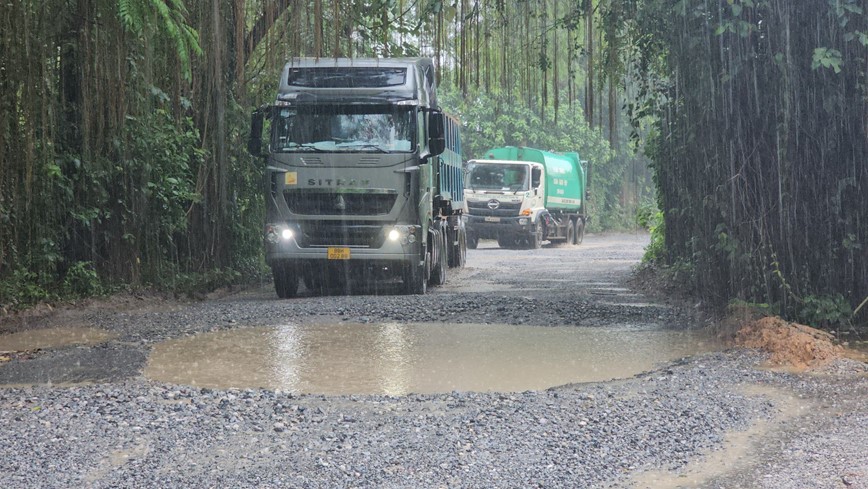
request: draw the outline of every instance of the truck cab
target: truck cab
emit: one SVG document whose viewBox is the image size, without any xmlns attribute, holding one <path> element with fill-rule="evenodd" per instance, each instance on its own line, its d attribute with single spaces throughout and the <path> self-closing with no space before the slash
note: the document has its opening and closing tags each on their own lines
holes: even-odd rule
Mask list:
<svg viewBox="0 0 868 489">
<path fill-rule="evenodd" d="M 466 210 L 469 246 L 476 247 L 480 238 L 497 239 L 501 247 L 513 247 L 527 240 L 543 239 L 535 235 L 542 224 L 542 214 L 545 210 L 545 170 L 542 164 L 532 162 L 497 160 L 469 160 L 466 167 L 467 175 L 465 194 Z M 524 242 L 535 247 L 536 243 Z"/>
</svg>

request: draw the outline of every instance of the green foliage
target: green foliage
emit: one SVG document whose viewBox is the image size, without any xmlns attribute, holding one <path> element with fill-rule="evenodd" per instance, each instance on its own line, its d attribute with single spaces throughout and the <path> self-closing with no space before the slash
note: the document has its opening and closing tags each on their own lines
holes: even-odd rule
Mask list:
<svg viewBox="0 0 868 489">
<path fill-rule="evenodd" d="M 38 274 L 24 268 L 17 268 L 11 273 L 6 275 L 0 282 L 0 308 L 15 309 L 44 301 L 50 300 L 54 297 L 48 290 L 45 284 L 41 282 Z"/>
<path fill-rule="evenodd" d="M 125 157 L 121 166 L 115 168 L 128 178 L 132 176 L 134 182 L 129 189 L 132 195 L 131 201 L 126 207 L 127 211 L 147 213 L 155 221 L 147 224 L 151 229 L 129 229 L 130 233 L 142 242 L 148 239 L 142 232 L 151 232 L 160 239 L 163 252 L 168 252 L 167 248 L 175 233 L 185 230 L 187 225 L 186 214 L 191 204 L 199 200 L 193 169 L 202 164 L 205 154 L 199 147 L 199 134 L 191 118 L 185 118 L 177 122 L 165 108 L 159 108 L 138 118 L 130 118 L 126 131 Z M 128 215 L 124 217 L 131 223 L 142 219 L 136 215 Z"/>
<path fill-rule="evenodd" d="M 99 295 L 104 292 L 104 288 L 98 275 L 91 262 L 76 262 L 67 271 L 62 284 L 62 289 L 67 296 L 76 297 L 86 297 Z"/>
<path fill-rule="evenodd" d="M 665 263 L 666 259 L 665 236 L 665 220 L 662 212 L 649 206 L 642 206 L 637 216 L 637 224 L 650 232 L 650 243 L 646 248 L 642 259 L 643 263 L 655 263 L 660 264 Z"/>
<path fill-rule="evenodd" d="M 841 294 L 819 295 L 818 296 L 812 295 L 807 296 L 802 299 L 802 304 L 796 317 L 799 322 L 818 327 L 825 327 L 838 326 L 846 323 L 851 318 L 853 311 L 848 301 Z"/>
<path fill-rule="evenodd" d="M 772 304 L 783 317 L 822 326 L 842 322 L 851 311 L 847 299 L 868 296 L 864 243 L 868 242 L 868 230 L 865 226 L 868 194 L 859 191 L 868 183 L 868 141 L 864 137 L 868 91 L 864 70 L 865 44 L 862 40 L 866 18 L 863 1 L 855 0 L 828 0 L 824 2 L 793 2 L 785 0 L 729 0 L 717 3 L 683 0 L 674 4 L 660 0 L 640 1 L 633 21 L 641 47 L 634 65 L 643 75 L 632 115 L 637 118 L 657 118 L 650 144 L 660 209 L 665 213 L 668 261 L 691 263 L 696 272 L 690 278 L 696 293 L 718 305 L 738 296 L 749 302 Z"/>
<path fill-rule="evenodd" d="M 191 54 L 201 55 L 203 51 L 199 43 L 199 37 L 197 31 L 187 23 L 186 17 L 188 13 L 183 0 L 117 0 L 118 15 L 125 29 L 139 36 L 146 30 L 156 28 L 159 33 L 158 37 L 166 36 L 170 42 L 174 52 L 181 64 L 182 72 L 187 80 L 191 80 Z"/>
<path fill-rule="evenodd" d="M 730 260 L 737 260 L 740 258 L 741 246 L 736 237 L 727 231 L 727 226 L 722 223 L 715 226 L 715 233 L 718 240 L 712 245 L 715 251 L 724 255 Z"/>
<path fill-rule="evenodd" d="M 815 70 L 821 67 L 826 68 L 831 68 L 836 73 L 840 73 L 843 61 L 841 52 L 835 49 L 825 48 L 821 47 L 814 49 L 813 54 L 811 68 Z"/>
<path fill-rule="evenodd" d="M 662 217 L 662 215 L 656 207 L 646 204 L 641 206 L 637 209 L 636 216 L 636 223 L 639 228 L 651 231 L 650 230 L 655 224 L 658 214 Z"/>
<path fill-rule="evenodd" d="M 248 136 L 249 114 L 248 108 L 233 103 L 229 108 L 227 115 L 231 123 L 231 138 L 237 142 L 232 151 L 230 185 L 235 190 L 232 197 L 230 212 L 232 216 L 230 223 L 230 234 L 233 240 L 233 245 L 231 249 L 230 266 L 240 274 L 240 278 L 245 281 L 257 280 L 270 274 L 270 268 L 265 264 L 262 237 L 263 224 L 265 220 L 265 211 L 262 186 L 263 176 L 263 168 L 259 165 L 260 161 L 250 157 L 246 150 L 245 142 Z"/>
</svg>

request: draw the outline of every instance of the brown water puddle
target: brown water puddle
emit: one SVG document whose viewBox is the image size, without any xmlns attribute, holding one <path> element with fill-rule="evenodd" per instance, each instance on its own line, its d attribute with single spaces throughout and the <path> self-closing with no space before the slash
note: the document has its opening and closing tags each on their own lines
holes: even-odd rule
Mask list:
<svg viewBox="0 0 868 489">
<path fill-rule="evenodd" d="M 705 332 L 644 331 L 569 327 L 542 327 L 502 325 L 398 324 L 365 324 L 339 323 L 250 328 L 208 333 L 161 343 L 153 348 L 144 375 L 155 380 L 211 388 L 236 388 L 259 387 L 301 393 L 338 394 L 377 394 L 438 393 L 455 391 L 486 391 L 513 392 L 542 389 L 575 382 L 601 381 L 632 376 L 662 363 L 693 354 L 718 349 L 721 345 Z"/>
<path fill-rule="evenodd" d="M 57 327 L 32 330 L 9 334 L 0 335 L 0 352 L 10 352 L 29 351 L 40 349 L 57 348 L 72 345 L 89 345 L 102 343 L 118 337 L 115 333 L 93 328 L 81 327 Z"/>
</svg>

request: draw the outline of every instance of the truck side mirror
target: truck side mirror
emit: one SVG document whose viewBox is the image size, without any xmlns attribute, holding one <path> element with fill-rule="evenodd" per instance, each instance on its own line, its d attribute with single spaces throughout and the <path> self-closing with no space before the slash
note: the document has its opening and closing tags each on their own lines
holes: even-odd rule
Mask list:
<svg viewBox="0 0 868 489">
<path fill-rule="evenodd" d="M 541 184 L 542 170 L 539 168 L 532 168 L 531 185 L 534 190 L 538 189 Z"/>
<path fill-rule="evenodd" d="M 438 110 L 432 110 L 428 116 L 428 144 L 430 155 L 435 156 L 442 154 L 445 149 L 445 130 L 444 117 L 442 112 Z"/>
<path fill-rule="evenodd" d="M 251 129 L 247 147 L 249 153 L 256 157 L 262 156 L 262 134 L 264 115 L 259 109 L 253 112 L 251 119 Z"/>
</svg>

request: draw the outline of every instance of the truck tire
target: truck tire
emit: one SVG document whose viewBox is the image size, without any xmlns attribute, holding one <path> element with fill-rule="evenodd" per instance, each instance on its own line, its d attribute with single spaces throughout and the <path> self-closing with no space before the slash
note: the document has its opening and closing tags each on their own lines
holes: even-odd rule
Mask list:
<svg viewBox="0 0 868 489">
<path fill-rule="evenodd" d="M 529 247 L 532 249 L 537 249 L 541 248 L 543 239 L 543 228 L 542 223 L 539 218 L 534 225 L 534 231 L 530 235 L 528 239 Z"/>
<path fill-rule="evenodd" d="M 408 295 L 424 295 L 427 290 L 428 277 L 426 273 L 429 267 L 430 261 L 430 254 L 425 250 L 425 259 L 421 265 L 415 261 L 409 263 L 405 263 L 403 271 L 403 292 Z"/>
<path fill-rule="evenodd" d="M 296 269 L 291 266 L 283 264 L 277 264 L 272 267 L 272 272 L 275 290 L 279 298 L 284 299 L 295 297 L 297 294 L 299 282 L 299 277 Z"/>
<path fill-rule="evenodd" d="M 464 266 L 466 262 L 467 238 L 467 234 L 463 226 L 457 230 L 456 243 L 451 245 L 450 243 L 451 251 L 449 258 L 449 266 L 453 268 L 459 268 Z"/>
<path fill-rule="evenodd" d="M 466 247 L 470 249 L 477 249 L 479 241 L 479 239 L 476 233 L 468 232 L 466 235 Z"/>
<path fill-rule="evenodd" d="M 576 239 L 575 244 L 581 244 L 584 238 L 585 224 L 583 218 L 578 218 L 576 226 Z"/>
<path fill-rule="evenodd" d="M 576 225 L 576 221 L 570 218 L 568 224 L 566 233 L 567 237 L 566 241 L 568 245 L 573 245 L 577 244 Z"/>
<path fill-rule="evenodd" d="M 439 246 L 439 250 L 435 249 L 433 255 L 436 255 L 436 263 L 433 264 L 430 281 L 431 285 L 444 285 L 446 281 L 448 265 L 448 242 L 444 228 L 439 231 L 435 231 L 434 246 Z"/>
</svg>

